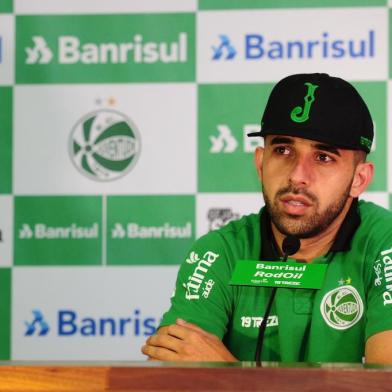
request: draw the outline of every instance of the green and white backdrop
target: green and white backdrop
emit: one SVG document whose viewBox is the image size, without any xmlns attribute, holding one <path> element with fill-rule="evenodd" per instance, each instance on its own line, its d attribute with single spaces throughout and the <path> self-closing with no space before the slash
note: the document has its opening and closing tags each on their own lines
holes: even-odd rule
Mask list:
<svg viewBox="0 0 392 392">
<path fill-rule="evenodd" d="M 258 141 L 246 139 L 245 133 L 257 129 L 268 94 L 276 81 L 289 74 L 303 72 L 325 72 L 351 80 L 367 101 L 375 122 L 376 138 L 371 155 L 377 166 L 377 175 L 364 197 L 390 209 L 392 205 L 391 159 L 392 137 L 387 114 L 392 108 L 388 96 L 392 87 L 391 42 L 392 1 L 382 0 L 132 0 L 0 0 L 0 359 L 114 360 L 141 359 L 140 346 L 154 330 L 168 305 L 178 267 L 194 240 L 202 234 L 244 214 L 258 211 L 263 203 L 252 161 L 252 153 Z"/>
</svg>

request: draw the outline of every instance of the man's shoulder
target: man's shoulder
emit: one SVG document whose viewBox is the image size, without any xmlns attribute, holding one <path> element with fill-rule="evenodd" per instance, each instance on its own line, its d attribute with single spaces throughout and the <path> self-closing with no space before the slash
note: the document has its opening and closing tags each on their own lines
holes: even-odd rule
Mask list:
<svg viewBox="0 0 392 392">
<path fill-rule="evenodd" d="M 358 245 L 361 249 L 365 247 L 367 251 L 371 253 L 375 256 L 382 250 L 387 248 L 389 249 L 392 245 L 392 239 L 391 235 L 392 231 L 392 212 L 382 207 L 371 202 L 361 201 L 358 203 L 361 222 L 355 237 Z"/>
<path fill-rule="evenodd" d="M 386 227 L 392 227 L 392 211 L 384 208 L 372 202 L 361 200 L 358 202 L 360 216 L 361 218 L 361 222 L 367 226 L 382 226 L 387 225 Z"/>
</svg>

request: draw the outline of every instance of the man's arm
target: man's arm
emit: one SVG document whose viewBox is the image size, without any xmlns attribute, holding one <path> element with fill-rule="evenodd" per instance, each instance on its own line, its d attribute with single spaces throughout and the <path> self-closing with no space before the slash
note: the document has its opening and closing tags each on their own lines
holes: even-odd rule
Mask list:
<svg viewBox="0 0 392 392">
<path fill-rule="evenodd" d="M 178 274 L 174 294 L 171 299 L 170 309 L 163 316 L 157 334 L 149 338 L 141 350 L 153 360 L 178 361 L 182 360 L 203 361 L 234 361 L 235 359 L 220 340 L 226 334 L 233 303 L 233 287 L 229 285 L 233 260 L 226 258 L 227 250 L 226 245 L 219 233 L 213 231 L 198 239 L 181 265 Z M 185 323 L 184 319 L 190 321 Z"/>
<path fill-rule="evenodd" d="M 392 330 L 389 330 L 375 334 L 368 339 L 366 343 L 365 350 L 365 362 L 368 364 L 392 364 Z"/>
<path fill-rule="evenodd" d="M 142 348 L 142 352 L 149 357 L 150 360 L 175 361 L 218 361 L 233 362 L 238 361 L 227 349 L 218 337 L 205 331 L 194 324 L 178 319 L 176 324 L 159 328 L 156 335 L 151 336 L 147 339 L 146 343 Z"/>
</svg>

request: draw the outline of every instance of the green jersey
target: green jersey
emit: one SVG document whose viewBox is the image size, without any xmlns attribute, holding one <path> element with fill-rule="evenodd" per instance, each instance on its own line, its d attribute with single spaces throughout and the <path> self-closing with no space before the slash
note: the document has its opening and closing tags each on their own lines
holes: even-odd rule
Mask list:
<svg viewBox="0 0 392 392">
<path fill-rule="evenodd" d="M 333 245 L 325 256 L 314 259 L 312 263 L 327 263 L 327 271 L 322 288 L 318 290 L 279 288 L 268 319 L 261 360 L 270 361 L 297 362 L 301 361 L 318 362 L 362 362 L 366 340 L 372 335 L 392 328 L 392 213 L 371 203 L 355 200 L 339 230 Z M 264 207 L 260 213 L 244 217 L 202 237 L 196 242 L 180 268 L 170 310 L 164 314 L 161 326 L 173 324 L 178 317 L 195 324 L 221 338 L 230 352 L 240 360 L 254 360 L 258 330 L 272 289 L 265 287 L 231 286 L 229 282 L 237 260 L 280 260 L 276 244 L 272 234 L 269 215 Z"/>
</svg>

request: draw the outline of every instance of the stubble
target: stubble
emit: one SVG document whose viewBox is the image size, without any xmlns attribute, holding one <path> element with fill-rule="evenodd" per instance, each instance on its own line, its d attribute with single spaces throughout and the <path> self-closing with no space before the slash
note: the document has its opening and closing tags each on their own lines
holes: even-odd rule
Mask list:
<svg viewBox="0 0 392 392">
<path fill-rule="evenodd" d="M 263 194 L 266 207 L 276 228 L 284 235 L 293 235 L 299 238 L 311 238 L 325 231 L 340 214 L 344 208 L 349 197 L 352 181 L 352 179 L 347 187 L 343 190 L 341 194 L 332 201 L 329 204 L 323 211 L 319 211 L 319 200 L 313 193 L 301 188 L 295 188 L 292 184 L 279 190 L 271 201 L 263 186 Z M 303 195 L 311 201 L 315 211 L 309 216 L 300 216 L 288 214 L 283 211 L 279 208 L 279 199 L 286 194 Z"/>
</svg>

